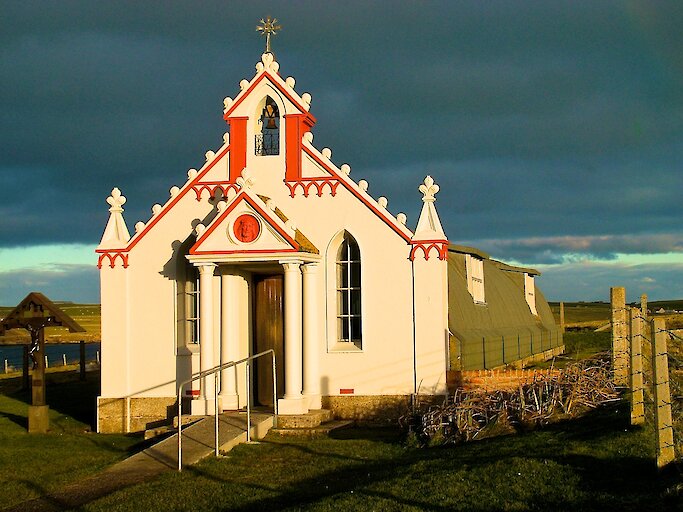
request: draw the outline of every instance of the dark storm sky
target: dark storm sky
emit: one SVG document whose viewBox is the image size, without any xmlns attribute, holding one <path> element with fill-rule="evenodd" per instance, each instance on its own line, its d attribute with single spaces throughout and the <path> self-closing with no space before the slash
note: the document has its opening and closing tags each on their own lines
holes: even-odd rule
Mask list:
<svg viewBox="0 0 683 512">
<path fill-rule="evenodd" d="M 252 78 L 264 41 L 253 29 L 260 18 L 270 14 L 281 20 L 283 30 L 272 40 L 282 76 L 295 76 L 297 92 L 311 92 L 316 147 L 332 147 L 335 164 L 350 163 L 353 178 L 369 180 L 371 195 L 387 195 L 391 212 L 405 211 L 413 228 L 421 202 L 416 187 L 429 172 L 441 186 L 436 205 L 450 240 L 479 247 L 497 258 L 540 267 L 545 272 L 541 285 L 552 299 L 605 299 L 609 286 L 626 284 L 632 293 L 664 297 L 683 296 L 683 212 L 681 167 L 683 149 L 683 5 L 679 2 L 198 2 L 21 2 L 3 2 L 0 16 L 0 303 L 17 302 L 35 282 L 58 295 L 68 281 L 72 300 L 97 300 L 97 272 L 80 261 L 44 261 L 55 247 L 67 245 L 90 251 L 98 242 L 108 215 L 105 199 L 114 185 L 128 197 L 125 216 L 129 227 L 148 218 L 150 205 L 167 200 L 169 187 L 184 183 L 187 168 L 202 166 L 205 151 L 219 147 L 226 126 L 222 118 L 222 97 L 237 95 L 241 78 Z M 44 260 L 33 265 L 25 255 L 39 253 Z"/>
</svg>

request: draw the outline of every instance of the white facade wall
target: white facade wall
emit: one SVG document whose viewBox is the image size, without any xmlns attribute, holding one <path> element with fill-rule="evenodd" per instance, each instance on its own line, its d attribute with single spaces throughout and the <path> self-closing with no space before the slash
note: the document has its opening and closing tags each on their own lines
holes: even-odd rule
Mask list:
<svg viewBox="0 0 683 512">
<path fill-rule="evenodd" d="M 383 207 L 351 181 L 348 185 L 364 198 L 363 202 L 339 182 L 334 197 L 326 186 L 320 198 L 314 186 L 305 198 L 300 188 L 292 198 L 285 182 L 285 122 L 281 116 L 279 156 L 254 156 L 254 137 L 260 104 L 267 93 L 277 102 L 281 115 L 299 112 L 298 107 L 265 80 L 240 105 L 233 115 L 248 116 L 246 165 L 255 180 L 251 191 L 274 200 L 276 205 L 318 249 L 319 274 L 314 292 L 321 338 L 317 340 L 320 389 L 322 396 L 347 395 L 406 395 L 414 393 L 418 384 L 421 393 L 444 394 L 447 362 L 447 287 L 446 264 L 435 256 L 427 261 L 420 253 L 414 262 L 409 259 L 411 232 L 399 224 L 393 216 L 374 213 L 368 204 L 383 212 Z M 189 238 L 198 222 L 207 226 L 217 213 L 205 190 L 199 202 L 190 186 L 195 173 L 164 206 L 154 227 L 133 236 L 129 244 L 128 268 L 109 268 L 106 261 L 102 268 L 102 397 L 173 397 L 180 382 L 199 370 L 199 348 L 178 343 L 176 270 L 186 255 L 178 253 L 178 246 Z M 336 327 L 336 285 L 335 268 L 337 243 L 345 229 L 358 243 L 361 255 L 362 349 L 338 350 Z M 252 277 L 236 257 L 229 262 L 235 272 L 242 277 L 233 296 L 238 298 L 236 315 L 240 323 L 236 354 L 247 358 L 252 344 Z M 200 343 L 212 342 L 215 365 L 221 361 L 221 280 L 218 268 L 212 280 L 214 338 Z M 227 182 L 229 175 L 228 143 L 214 153 L 207 153 L 209 171 L 198 182 Z M 331 174 L 303 153 L 301 175 L 305 177 L 323 177 Z M 340 181 L 347 181 L 346 175 L 328 159 L 330 153 L 310 149 L 339 174 Z M 238 392 L 241 406 L 245 404 L 244 366 L 238 368 Z M 266 255 L 259 259 L 275 261 L 279 259 Z M 307 311 L 303 311 L 303 322 L 307 322 Z M 308 138 L 304 145 L 313 148 Z"/>
<path fill-rule="evenodd" d="M 128 286 L 128 278 L 130 274 L 119 264 L 111 269 L 106 262 L 102 268 L 100 276 L 102 294 L 101 307 L 101 389 L 102 397 L 123 397 L 129 395 L 129 360 L 130 348 L 128 302 L 129 293 Z"/>
</svg>

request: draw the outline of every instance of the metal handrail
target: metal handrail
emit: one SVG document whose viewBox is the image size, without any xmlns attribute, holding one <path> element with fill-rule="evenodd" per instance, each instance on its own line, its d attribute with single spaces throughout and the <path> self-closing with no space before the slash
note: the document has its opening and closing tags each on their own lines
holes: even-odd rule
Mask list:
<svg viewBox="0 0 683 512">
<path fill-rule="evenodd" d="M 214 376 L 214 413 L 215 421 L 214 425 L 215 449 L 215 455 L 218 456 L 218 437 L 219 426 L 218 415 L 218 375 L 220 371 L 231 367 L 235 367 L 240 364 L 246 363 L 246 401 L 247 423 L 246 436 L 249 443 L 251 439 L 250 431 L 251 403 L 250 367 L 251 361 L 270 353 L 272 357 L 273 387 L 274 415 L 274 422 L 277 421 L 278 408 L 277 407 L 277 378 L 275 353 L 273 349 L 270 349 L 237 361 L 231 361 L 194 375 L 189 379 L 181 382 L 178 388 L 178 412 L 177 416 L 178 426 L 178 472 L 182 471 L 182 390 L 185 385 L 213 374 Z"/>
</svg>

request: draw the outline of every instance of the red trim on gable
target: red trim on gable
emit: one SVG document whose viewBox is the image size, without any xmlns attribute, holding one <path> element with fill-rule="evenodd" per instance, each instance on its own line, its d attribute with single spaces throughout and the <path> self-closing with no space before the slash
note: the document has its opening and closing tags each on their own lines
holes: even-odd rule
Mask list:
<svg viewBox="0 0 683 512">
<path fill-rule="evenodd" d="M 229 181 L 234 183 L 241 174 L 246 165 L 247 155 L 246 156 L 247 146 L 247 127 L 248 117 L 233 117 L 228 120 L 230 127 L 230 139 L 231 151 L 229 157 Z"/>
<path fill-rule="evenodd" d="M 306 113 L 311 119 L 314 125 L 316 121 L 315 117 L 308 113 L 301 103 L 297 100 L 284 88 L 276 81 L 273 78 L 267 71 L 265 71 L 233 104 L 224 115 L 226 122 L 232 113 L 242 102 L 257 86 L 266 76 L 269 79 L 272 85 L 274 86 L 292 102 L 302 113 Z"/>
<path fill-rule="evenodd" d="M 404 233 L 391 222 L 373 205 L 369 202 L 356 190 L 352 187 L 344 180 L 340 178 L 338 173 L 321 159 L 307 147 L 303 145 L 303 150 L 321 166 L 341 182 L 347 190 L 348 190 L 360 200 L 391 228 L 402 238 L 407 242 L 410 243 L 411 241 L 410 237 Z"/>
<path fill-rule="evenodd" d="M 302 145 L 302 138 L 305 132 L 309 131 L 315 123 L 307 112 L 300 114 L 287 114 L 284 116 L 285 120 L 285 151 L 286 155 L 285 160 L 285 181 L 296 181 L 301 179 L 302 171 L 302 157 L 301 153 Z"/>
<path fill-rule="evenodd" d="M 196 194 L 197 201 L 201 201 L 201 195 L 204 190 L 209 191 L 209 198 L 214 197 L 217 189 L 221 190 L 223 197 L 227 197 L 228 191 L 232 189 L 236 192 L 238 192 L 240 188 L 236 184 L 228 182 L 216 181 L 210 182 L 204 182 L 198 183 L 192 186 L 192 187 Z"/>
<path fill-rule="evenodd" d="M 215 251 L 196 251 L 191 254 L 196 255 L 219 255 L 242 254 L 269 254 L 292 253 L 298 253 L 300 249 L 289 248 L 291 249 L 281 249 L 277 250 L 273 249 L 247 250 L 237 250 Z"/>
<path fill-rule="evenodd" d="M 308 197 L 310 188 L 314 185 L 316 186 L 318 198 L 322 196 L 325 185 L 328 185 L 332 197 L 336 196 L 336 190 L 341 180 L 331 177 L 326 177 L 322 178 L 300 178 L 296 181 L 289 182 L 285 180 L 285 183 L 290 191 L 290 197 L 295 198 L 296 190 L 299 186 L 303 192 L 304 197 Z"/>
<path fill-rule="evenodd" d="M 292 249 L 278 250 L 279 251 L 268 250 L 265 252 L 298 252 L 300 248 L 299 244 L 288 234 L 281 229 L 278 225 L 270 221 L 271 216 L 267 213 L 248 195 L 243 190 L 238 195 L 220 216 L 212 222 L 210 226 L 199 238 L 189 251 L 190 255 L 209 254 L 226 254 L 246 252 L 259 252 L 247 250 L 249 249 L 228 251 L 197 251 L 199 247 L 214 230 L 222 223 L 232 210 L 234 210 L 240 202 L 244 200 L 252 206 L 261 216 L 265 220 L 291 245 Z"/>
<path fill-rule="evenodd" d="M 98 261 L 97 268 L 101 270 L 103 261 L 105 258 L 109 259 L 110 268 L 115 268 L 117 258 L 120 258 L 122 262 L 124 268 L 128 268 L 128 254 L 121 251 L 111 251 L 102 252 L 105 250 L 100 250 L 100 255 Z"/>
<path fill-rule="evenodd" d="M 447 260 L 448 252 L 448 240 L 422 240 L 420 241 L 411 241 L 412 248 L 410 252 L 409 260 L 414 261 L 418 248 L 422 250 L 425 260 L 429 261 L 429 254 L 432 249 L 436 249 L 439 260 Z"/>
<path fill-rule="evenodd" d="M 125 247 L 119 250 L 119 252 L 127 252 L 131 250 L 161 218 L 163 218 L 170 209 L 177 204 L 186 193 L 193 189 L 193 186 L 199 182 L 217 163 L 220 160 L 230 151 L 230 146 L 227 146 L 224 150 L 215 156 L 213 161 L 203 170 L 198 174 L 190 184 L 180 190 L 179 194 L 157 215 L 152 218 L 140 234 L 135 238 Z M 105 253 L 110 252 L 109 250 L 96 250 L 97 253 Z"/>
</svg>

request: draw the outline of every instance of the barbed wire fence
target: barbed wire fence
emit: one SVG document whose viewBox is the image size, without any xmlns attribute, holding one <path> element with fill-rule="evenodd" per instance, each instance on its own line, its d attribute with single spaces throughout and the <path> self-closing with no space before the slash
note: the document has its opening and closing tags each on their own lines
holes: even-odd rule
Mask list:
<svg viewBox="0 0 683 512">
<path fill-rule="evenodd" d="M 625 306 L 625 288 L 611 288 L 612 324 L 612 360 L 614 384 L 627 390 L 631 412 L 631 424 L 653 429 L 656 441 L 656 454 L 657 466 L 661 469 L 683 458 L 683 388 L 679 371 L 683 368 L 683 359 L 669 348 L 669 342 L 673 345 L 680 343 L 683 339 L 671 330 L 667 329 L 664 318 L 648 317 L 646 299 L 641 304 L 641 308 Z"/>
</svg>

